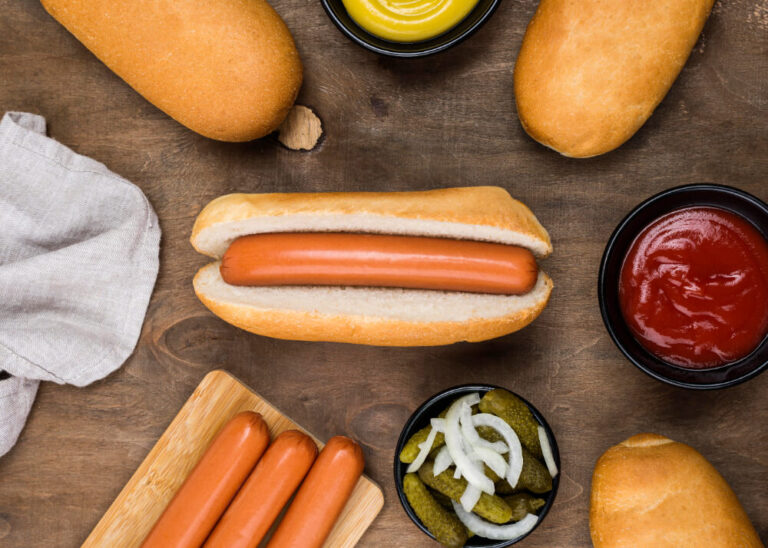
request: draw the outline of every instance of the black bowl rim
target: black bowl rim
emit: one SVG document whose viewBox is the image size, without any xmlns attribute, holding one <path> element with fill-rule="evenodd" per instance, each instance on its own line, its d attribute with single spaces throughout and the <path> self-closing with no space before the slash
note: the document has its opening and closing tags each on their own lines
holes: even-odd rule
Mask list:
<svg viewBox="0 0 768 548">
<path fill-rule="evenodd" d="M 738 377 L 721 382 L 701 383 L 684 382 L 664 376 L 648 368 L 621 342 L 611 321 L 607 309 L 605 287 L 607 264 L 616 245 L 616 240 L 630 222 L 648 207 L 673 195 L 701 190 L 723 193 L 735 196 L 752 204 L 763 211 L 768 219 L 768 204 L 746 191 L 727 185 L 712 183 L 693 183 L 676 186 L 657 193 L 639 203 L 621 220 L 608 239 L 600 264 L 598 278 L 598 298 L 602 320 L 612 340 L 622 353 L 632 364 L 651 377 L 662 382 L 678 387 L 697 390 L 714 390 L 734 386 L 751 379 L 768 369 L 768 360 Z M 708 369 L 707 371 L 720 370 L 742 364 L 768 342 L 767 335 L 751 353 L 735 362 Z M 675 365 L 656 358 L 658 360 L 671 367 L 685 369 Z M 696 205 L 692 202 L 691 207 Z"/>
<path fill-rule="evenodd" d="M 552 429 L 540 411 L 527 400 L 515 392 L 499 386 L 488 384 L 464 384 L 448 388 L 431 396 L 418 407 L 407 420 L 399 436 L 395 451 L 393 468 L 396 490 L 401 504 L 407 515 L 420 530 L 434 540 L 435 538 L 420 521 L 408 502 L 403 491 L 402 480 L 405 474 L 405 465 L 399 461 L 399 455 L 403 447 L 409 438 L 414 425 L 421 417 L 425 410 L 443 400 L 462 393 L 479 392 L 483 393 L 496 389 L 502 389 L 510 392 L 526 404 L 539 423 L 546 431 L 558 470 L 558 474 L 553 480 L 553 486 L 547 498 L 547 502 L 538 515 L 539 519 L 534 527 L 524 535 L 512 540 L 501 541 L 495 544 L 489 544 L 477 545 L 467 544 L 466 548 L 506 548 L 521 541 L 536 530 L 544 520 L 554 503 L 558 490 L 562 470 L 558 445 Z"/>
<path fill-rule="evenodd" d="M 462 42 L 467 39 L 480 29 L 494 13 L 500 4 L 502 0 L 492 0 L 481 17 L 462 33 L 449 40 L 438 43 L 434 46 L 424 50 L 409 52 L 397 51 L 380 47 L 373 43 L 362 39 L 351 30 L 336 14 L 331 5 L 335 0 L 320 0 L 327 15 L 338 29 L 349 39 L 359 46 L 363 48 L 378 54 L 396 58 L 417 58 L 429 56 L 446 50 Z M 356 25 L 368 36 L 386 41 L 380 38 L 375 37 L 363 28 Z M 424 42 L 436 40 L 448 33 L 450 29 L 444 33 Z M 466 17 L 468 18 L 474 11 L 480 7 L 480 1 Z M 399 45 L 395 42 L 392 42 L 393 46 Z"/>
</svg>

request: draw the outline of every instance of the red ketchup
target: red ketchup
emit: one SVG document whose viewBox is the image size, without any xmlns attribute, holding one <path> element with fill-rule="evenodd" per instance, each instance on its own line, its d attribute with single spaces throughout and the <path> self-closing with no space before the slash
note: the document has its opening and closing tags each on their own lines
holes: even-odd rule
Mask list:
<svg viewBox="0 0 768 548">
<path fill-rule="evenodd" d="M 674 211 L 656 220 L 642 231 L 633 243 L 623 263 L 620 276 L 620 303 L 624 318 L 635 337 L 646 349 L 664 361 L 687 368 L 703 369 L 724 365 L 744 357 L 757 347 L 768 332 L 768 242 L 748 221 L 733 213 L 715 207 L 692 207 Z"/>
</svg>

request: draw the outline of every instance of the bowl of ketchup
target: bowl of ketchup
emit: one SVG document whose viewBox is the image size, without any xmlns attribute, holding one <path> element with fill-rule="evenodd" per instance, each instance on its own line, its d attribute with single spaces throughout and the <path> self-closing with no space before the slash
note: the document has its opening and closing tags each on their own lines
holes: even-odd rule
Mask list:
<svg viewBox="0 0 768 548">
<path fill-rule="evenodd" d="M 633 364 L 656 379 L 681 387 L 700 389 L 724 388 L 752 378 L 768 367 L 768 205 L 750 194 L 728 186 L 709 184 L 693 184 L 670 189 L 648 199 L 635 208 L 618 226 L 608 241 L 600 266 L 598 294 L 603 320 L 613 341 Z"/>
</svg>

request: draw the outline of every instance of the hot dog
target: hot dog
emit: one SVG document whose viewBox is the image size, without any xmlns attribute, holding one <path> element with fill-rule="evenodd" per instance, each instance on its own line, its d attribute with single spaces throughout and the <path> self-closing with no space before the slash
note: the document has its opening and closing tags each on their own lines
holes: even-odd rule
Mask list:
<svg viewBox="0 0 768 548">
<path fill-rule="evenodd" d="M 344 436 L 337 436 L 330 439 L 320 454 L 266 548 L 320 548 L 331 531 L 333 526 L 343 509 L 363 471 L 364 461 L 362 450 L 356 442 Z"/>
<path fill-rule="evenodd" d="M 282 194 L 233 194 L 216 199 L 203 209 L 193 227 L 191 242 L 197 250 L 218 260 L 202 268 L 194 278 L 195 293 L 207 307 L 225 320 L 251 332 L 279 338 L 399 346 L 425 346 L 484 340 L 514 332 L 534 320 L 547 304 L 553 282 L 536 264 L 552 252 L 549 235 L 527 207 L 498 187 L 450 188 L 423 192 Z"/>
<path fill-rule="evenodd" d="M 302 481 L 312 465 L 317 455 L 317 447 L 314 441 L 307 435 L 295 430 L 288 430 L 276 437 L 218 523 L 205 544 L 205 548 L 256 548 L 290 497 Z"/>
<path fill-rule="evenodd" d="M 279 233 L 243 236 L 234 241 L 222 258 L 221 277 L 229 284 L 246 286 L 293 285 L 334 285 L 394 287 L 504 294 L 523 294 L 532 290 L 538 276 L 538 268 L 534 255 L 528 250 L 518 246 L 437 238 L 341 233 Z"/>
<path fill-rule="evenodd" d="M 189 548 L 201 546 L 219 518 L 263 453 L 269 442 L 268 428 L 258 413 L 242 412 L 229 421 L 218 434 L 173 498 L 142 544 L 142 548 Z"/>
</svg>

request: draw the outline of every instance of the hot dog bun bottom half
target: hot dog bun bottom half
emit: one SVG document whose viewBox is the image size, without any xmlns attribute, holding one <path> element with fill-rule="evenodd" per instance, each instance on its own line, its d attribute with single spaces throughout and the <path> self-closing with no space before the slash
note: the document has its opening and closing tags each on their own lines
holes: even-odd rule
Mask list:
<svg viewBox="0 0 768 548">
<path fill-rule="evenodd" d="M 595 548 L 673 548 L 689 547 L 726 548 L 757 548 L 763 545 L 736 496 L 724 479 L 710 463 L 695 449 L 660 435 L 647 433 L 636 435 L 607 450 L 597 462 L 592 479 L 590 526 L 592 541 Z"/>
<path fill-rule="evenodd" d="M 226 321 L 248 331 L 276 338 L 312 341 L 330 341 L 389 346 L 425 346 L 484 340 L 514 332 L 532 322 L 546 306 L 553 286 L 551 279 L 540 269 L 534 289 L 523 295 L 498 295 L 396 288 L 316 286 L 246 287 L 230 285 L 221 279 L 218 260 L 237 237 L 268 232 L 340 232 L 398 234 L 475 240 L 517 245 L 530 249 L 539 260 L 553 251 L 549 235 L 530 210 L 500 187 L 472 187 L 416 192 L 284 194 L 233 194 L 220 197 L 206 206 L 195 222 L 190 242 L 196 250 L 217 260 L 199 270 L 193 281 L 196 294 L 209 309 Z"/>
</svg>

